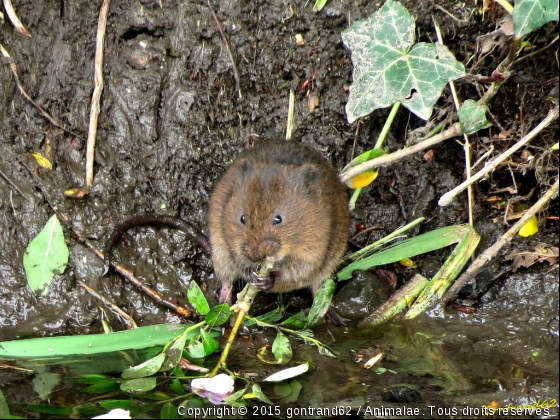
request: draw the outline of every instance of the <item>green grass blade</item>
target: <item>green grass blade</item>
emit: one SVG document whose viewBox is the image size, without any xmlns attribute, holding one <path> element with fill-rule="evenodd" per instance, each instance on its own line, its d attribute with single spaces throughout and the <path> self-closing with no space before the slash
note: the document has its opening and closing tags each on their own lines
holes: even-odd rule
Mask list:
<svg viewBox="0 0 560 420">
<path fill-rule="evenodd" d="M 395 316 L 404 308 L 410 306 L 411 302 L 415 300 L 428 285 L 430 282 L 424 277 L 418 274 L 417 274 L 404 285 L 388 300 L 380 306 L 372 313 L 362 320 L 359 324 L 360 327 L 367 326 L 374 326 L 382 324 Z"/>
<path fill-rule="evenodd" d="M 366 270 L 374 266 L 387 264 L 409 258 L 445 247 L 461 241 L 470 228 L 465 225 L 455 225 L 444 227 L 406 240 L 391 246 L 384 250 L 362 260 L 352 263 L 337 273 L 337 279 L 342 280 L 349 279 L 355 270 Z"/>
<path fill-rule="evenodd" d="M 410 319 L 414 318 L 428 308 L 434 297 L 441 299 L 454 281 L 475 250 L 480 240 L 480 236 L 468 225 L 464 225 L 467 229 L 463 238 L 453 251 L 441 268 L 436 274 L 406 314 L 404 319 Z"/>
<path fill-rule="evenodd" d="M 390 234 L 379 240 L 351 254 L 344 259 L 341 264 L 343 266 L 348 265 L 351 261 L 355 261 L 359 259 L 362 259 L 374 253 L 378 249 L 391 240 L 397 238 L 402 234 L 413 227 L 425 220 L 425 217 L 421 217 L 406 225 L 399 228 Z"/>
<path fill-rule="evenodd" d="M 0 359 L 16 359 L 20 358 L 33 359 L 39 359 L 77 354 L 94 354 L 132 349 L 141 349 L 164 345 L 193 324 L 159 324 L 136 329 L 105 334 L 99 334 L 63 337 L 52 337 L 0 342 Z M 191 332 L 188 338 L 197 336 L 199 333 L 198 329 Z"/>
</svg>

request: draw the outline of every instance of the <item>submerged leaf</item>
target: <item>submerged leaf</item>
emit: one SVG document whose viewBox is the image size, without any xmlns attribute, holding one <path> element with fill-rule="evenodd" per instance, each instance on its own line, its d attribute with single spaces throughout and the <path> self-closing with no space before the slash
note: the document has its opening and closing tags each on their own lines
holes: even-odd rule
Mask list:
<svg viewBox="0 0 560 420">
<path fill-rule="evenodd" d="M 274 341 L 272 347 L 272 352 L 279 364 L 287 363 L 291 360 L 293 355 L 291 346 L 288 338 L 280 331 L 278 331 L 277 336 Z"/>
<path fill-rule="evenodd" d="M 155 377 L 148 377 L 144 378 L 140 378 L 127 380 L 122 383 L 120 388 L 124 392 L 134 393 L 135 392 L 146 392 L 151 390 L 155 388 L 157 384 L 157 381 Z"/>
<path fill-rule="evenodd" d="M 156 356 L 136 366 L 131 367 L 122 372 L 122 378 L 132 379 L 146 377 L 158 372 L 165 359 L 165 353 L 161 352 Z"/>
</svg>

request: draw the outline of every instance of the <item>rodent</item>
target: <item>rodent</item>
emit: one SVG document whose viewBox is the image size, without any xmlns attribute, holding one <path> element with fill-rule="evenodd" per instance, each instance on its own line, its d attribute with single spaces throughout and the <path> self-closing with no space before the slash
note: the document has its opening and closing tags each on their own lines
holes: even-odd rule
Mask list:
<svg viewBox="0 0 560 420">
<path fill-rule="evenodd" d="M 286 292 L 311 286 L 313 296 L 323 281 L 331 276 L 346 249 L 349 227 L 348 198 L 346 188 L 339 179 L 337 171 L 315 150 L 296 142 L 285 141 L 281 142 L 264 142 L 240 154 L 219 181 L 211 195 L 208 226 L 210 247 L 205 237 L 189 224 L 178 217 L 161 215 L 146 215 L 127 220 L 115 229 L 105 248 L 105 269 L 108 270 L 111 249 L 125 231 L 134 226 L 153 224 L 163 224 L 177 228 L 185 232 L 200 245 L 206 252 L 210 252 L 216 277 L 221 285 L 220 303 L 232 303 L 232 285 L 239 278 L 253 282 L 261 290 L 268 292 Z M 266 260 L 274 260 L 274 266 L 264 280 L 254 282 L 254 271 Z M 330 322 L 341 325 L 343 321 L 332 311 L 328 311 L 327 318 Z"/>
<path fill-rule="evenodd" d="M 254 283 L 260 290 L 271 292 L 285 292 L 310 286 L 314 295 L 318 288 L 334 271 L 346 249 L 349 226 L 348 198 L 346 188 L 339 179 L 337 171 L 316 151 L 299 143 L 286 141 L 282 142 L 266 142 L 244 152 L 236 159 L 218 183 L 210 199 L 209 228 L 212 257 L 215 273 L 222 286 L 220 297 L 220 302 L 231 302 L 232 283 L 239 278 L 251 281 L 251 273 L 266 259 L 274 260 L 274 266 L 267 281 Z"/>
</svg>

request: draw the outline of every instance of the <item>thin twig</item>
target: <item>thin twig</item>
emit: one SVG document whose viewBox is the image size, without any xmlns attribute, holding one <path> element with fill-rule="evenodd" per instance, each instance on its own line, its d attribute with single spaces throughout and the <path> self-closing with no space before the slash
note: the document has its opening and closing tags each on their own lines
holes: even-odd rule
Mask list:
<svg viewBox="0 0 560 420">
<path fill-rule="evenodd" d="M 92 97 L 90 111 L 90 118 L 88 132 L 86 156 L 86 168 L 85 183 L 87 187 L 91 187 L 93 183 L 93 170 L 98 117 L 100 110 L 100 99 L 103 88 L 103 49 L 108 13 L 111 0 L 104 0 L 100 12 L 97 31 L 95 59 L 94 64 L 94 91 Z"/>
<path fill-rule="evenodd" d="M 559 40 L 559 36 L 557 35 L 548 45 L 538 50 L 532 52 L 517 59 L 513 62 L 514 65 L 519 63 L 531 57 L 541 53 L 553 47 L 558 40 Z"/>
<path fill-rule="evenodd" d="M 559 106 L 557 105 L 551 110 L 550 110 L 546 118 L 536 127 L 507 151 L 486 164 L 485 167 L 476 174 L 470 178 L 442 196 L 439 201 L 439 206 L 447 206 L 452 202 L 456 195 L 463 191 L 467 187 L 473 183 L 478 181 L 489 174 L 492 171 L 502 162 L 508 158 L 517 151 L 523 147 L 545 128 L 558 118 L 559 114 Z"/>
<path fill-rule="evenodd" d="M 28 37 L 32 37 L 31 33 L 26 29 L 20 20 L 16 13 L 10 0 L 3 0 L 4 6 L 7 13 L 9 19 L 14 26 L 19 32 Z"/>
<path fill-rule="evenodd" d="M 68 129 L 59 123 L 28 95 L 24 89 L 17 72 L 17 67 L 7 50 L 0 44 L 0 51 L 2 55 L 10 60 L 10 68 L 14 76 L 16 84 L 19 90 L 24 97 L 34 106 L 41 112 L 41 114 L 55 126 L 74 136 L 79 137 L 78 134 Z"/>
<path fill-rule="evenodd" d="M 235 61 L 230 47 L 217 16 L 214 11 L 211 5 L 209 0 L 208 1 L 208 6 L 210 9 L 214 19 L 227 51 L 231 62 L 234 75 L 235 82 L 238 93 L 239 99 L 243 98 L 242 97 L 240 86 L 240 80 L 239 75 Z"/>
<path fill-rule="evenodd" d="M 80 286 L 84 287 L 89 294 L 100 301 L 106 306 L 125 320 L 129 327 L 134 329 L 138 328 L 138 326 L 132 317 L 129 316 L 129 315 L 116 305 L 103 296 L 96 292 L 96 291 L 80 280 L 77 280 L 77 282 Z"/>
<path fill-rule="evenodd" d="M 349 168 L 348 170 L 340 175 L 340 179 L 345 183 L 356 176 L 366 171 L 376 167 L 384 166 L 432 146 L 450 138 L 458 136 L 462 134 L 460 123 L 456 123 L 449 127 L 448 129 L 417 144 L 397 151 L 388 155 L 384 155 L 377 158 Z"/>
<path fill-rule="evenodd" d="M 289 94 L 289 103 L 288 114 L 286 132 L 286 140 L 291 140 L 293 131 L 294 121 L 295 99 L 295 94 L 293 90 L 294 89 L 290 89 Z"/>
<path fill-rule="evenodd" d="M 470 151 L 470 144 L 469 139 L 466 133 L 463 133 L 464 142 L 463 146 L 464 152 L 466 175 L 467 181 L 472 175 L 472 171 Z M 467 195 L 469 224 L 474 227 L 473 205 L 474 201 L 472 189 L 472 185 L 467 188 Z M 461 106 L 457 94 L 454 83 L 453 81 L 449 81 L 449 85 L 456 110 L 457 114 Z M 434 24 L 438 42 L 443 45 L 443 40 L 439 26 L 432 15 L 432 19 Z"/>
<path fill-rule="evenodd" d="M 510 243 L 513 237 L 527 221 L 543 208 L 559 190 L 559 182 L 558 177 L 553 185 L 525 214 L 522 218 L 518 221 L 495 243 L 478 257 L 467 270 L 453 285 L 444 296 L 444 302 L 447 304 L 456 299 L 457 295 L 464 285 L 477 276 L 486 263 L 496 256 L 499 251 L 508 243 Z"/>
<path fill-rule="evenodd" d="M 15 185 L 11 179 L 0 170 L 0 177 L 2 177 L 22 198 L 26 199 L 30 202 L 33 202 L 33 200 L 29 197 L 23 194 L 21 190 Z"/>
</svg>

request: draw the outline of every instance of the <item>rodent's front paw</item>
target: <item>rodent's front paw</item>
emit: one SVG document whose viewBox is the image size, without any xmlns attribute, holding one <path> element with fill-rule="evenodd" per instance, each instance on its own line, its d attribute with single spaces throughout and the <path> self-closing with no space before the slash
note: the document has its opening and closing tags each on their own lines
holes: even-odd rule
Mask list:
<svg viewBox="0 0 560 420">
<path fill-rule="evenodd" d="M 256 272 L 251 272 L 249 276 L 249 282 L 251 283 L 261 291 L 267 291 L 271 289 L 274 285 L 275 281 L 273 276 L 269 273 L 265 276 L 258 276 Z"/>
</svg>

